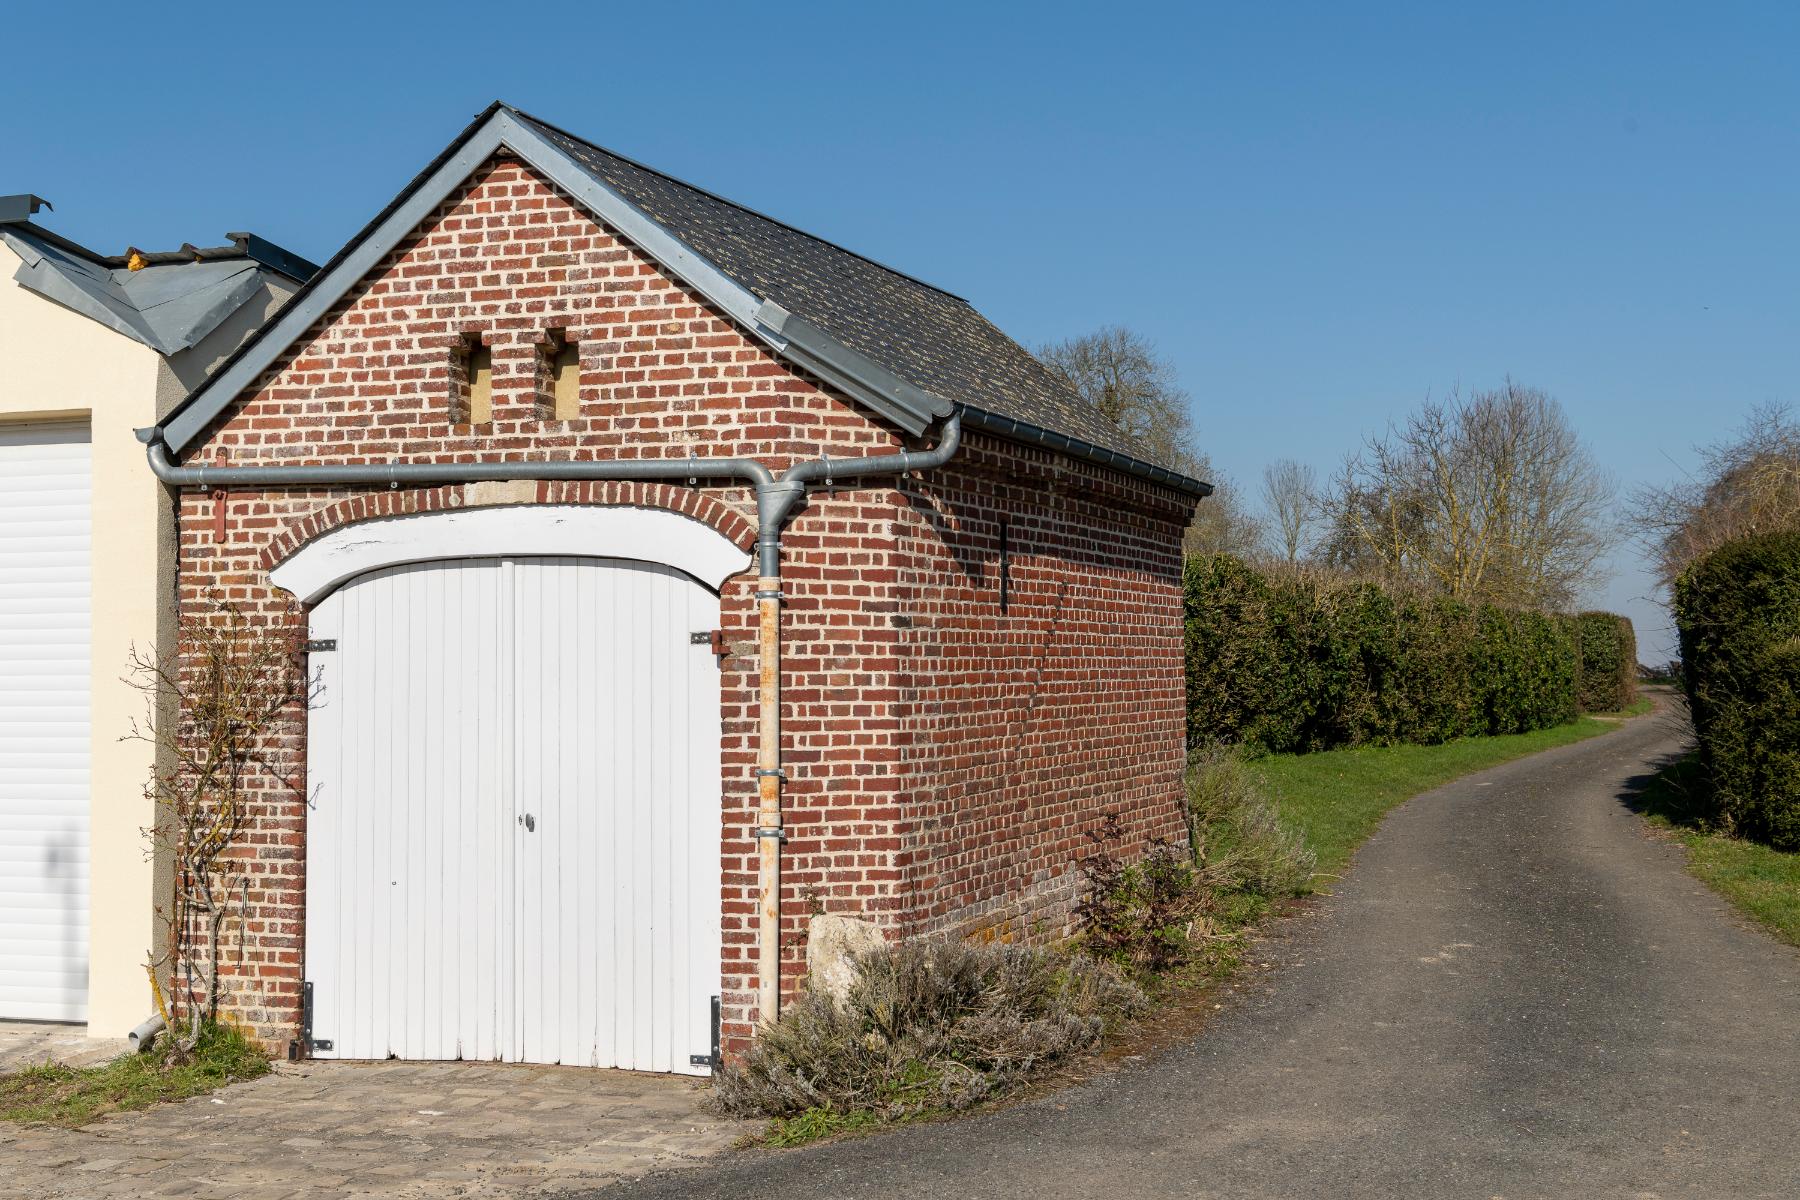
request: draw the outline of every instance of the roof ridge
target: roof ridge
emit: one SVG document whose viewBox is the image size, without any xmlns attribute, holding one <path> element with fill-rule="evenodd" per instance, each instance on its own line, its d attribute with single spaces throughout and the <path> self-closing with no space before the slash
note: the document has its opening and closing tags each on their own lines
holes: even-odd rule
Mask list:
<svg viewBox="0 0 1800 1200">
<path fill-rule="evenodd" d="M 801 236 L 856 258 L 892 275 L 931 290 L 965 305 L 973 307 L 967 298 L 860 252 L 801 228 L 754 208 L 594 142 L 554 123 L 503 102 L 497 102 L 500 107 L 539 126 L 595 151 L 610 156 L 635 168 Z"/>
<path fill-rule="evenodd" d="M 127 269 L 134 255 L 146 266 L 186 265 L 207 262 L 238 261 L 269 267 L 300 282 L 305 280 L 257 255 L 249 244 L 252 240 L 261 243 L 304 266 L 313 265 L 251 233 L 240 235 L 244 240 L 221 246 L 199 247 L 187 242 L 177 250 L 146 250 L 133 245 L 123 254 L 110 254 L 98 251 L 31 220 L 6 223 L 5 228 L 42 241 L 72 256 L 108 271 Z"/>
<path fill-rule="evenodd" d="M 6 224 L 5 229 L 39 239 L 64 252 L 106 269 L 111 269 L 114 264 L 108 262 L 108 256 L 46 227 L 30 221 L 22 221 Z M 117 265 L 123 265 L 124 259 L 120 258 Z"/>
</svg>

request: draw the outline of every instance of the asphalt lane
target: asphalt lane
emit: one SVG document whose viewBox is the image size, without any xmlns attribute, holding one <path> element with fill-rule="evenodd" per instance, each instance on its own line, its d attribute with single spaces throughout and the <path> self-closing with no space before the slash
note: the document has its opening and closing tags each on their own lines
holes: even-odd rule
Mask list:
<svg viewBox="0 0 1800 1200">
<path fill-rule="evenodd" d="M 1681 869 L 1680 849 L 1649 836 L 1623 799 L 1687 739 L 1681 723 L 1662 715 L 1635 720 L 1614 733 L 1501 766 L 1416 798 L 1389 816 L 1330 899 L 1275 932 L 1257 956 L 1273 964 L 1248 981 L 1204 1035 L 1161 1055 L 1048 1098 L 980 1117 L 790 1152 L 752 1152 L 606 1190 L 607 1200 L 660 1197 L 803 1200 L 812 1197 L 1185 1197 L 1406 1197 L 1522 1200 L 1527 1197 L 1800 1197 L 1800 953 L 1750 927 Z"/>
</svg>

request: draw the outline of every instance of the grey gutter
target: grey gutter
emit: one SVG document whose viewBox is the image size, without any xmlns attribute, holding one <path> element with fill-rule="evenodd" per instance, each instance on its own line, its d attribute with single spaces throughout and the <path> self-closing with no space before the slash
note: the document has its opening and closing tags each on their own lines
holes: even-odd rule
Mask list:
<svg viewBox="0 0 1800 1200">
<path fill-rule="evenodd" d="M 136 431 L 140 441 L 146 444 L 149 463 L 159 479 L 170 485 L 203 488 L 315 488 L 345 485 L 403 486 L 416 484 L 505 480 L 653 480 L 699 478 L 735 478 L 757 485 L 773 482 L 774 476 L 760 461 L 744 458 L 637 459 L 627 460 L 499 460 L 483 462 L 389 463 L 245 467 L 177 465 L 171 457 L 160 426 Z"/>
<path fill-rule="evenodd" d="M 1112 468 L 1158 483 L 1196 498 L 1204 498 L 1214 493 L 1213 485 L 1128 455 L 1022 421 L 964 404 L 961 411 L 966 422 L 972 427 L 1030 445 L 1051 450 L 1098 465 Z"/>
<path fill-rule="evenodd" d="M 962 414 L 955 411 L 944 424 L 935 449 L 835 460 L 823 457 L 792 464 L 778 479 L 765 464 L 752 458 L 694 457 L 683 459 L 573 460 L 502 460 L 475 462 L 255 466 L 182 466 L 173 461 L 160 426 L 137 430 L 153 473 L 166 485 L 207 489 L 318 488 L 348 485 L 397 487 L 425 484 L 503 480 L 559 481 L 735 479 L 751 485 L 757 498 L 759 566 L 764 577 L 778 576 L 780 537 L 785 524 L 805 499 L 808 482 L 937 468 L 949 460 L 959 447 Z"/>
<path fill-rule="evenodd" d="M 781 477 L 783 481 L 806 483 L 824 480 L 828 486 L 838 478 L 853 478 L 859 476 L 935 469 L 949 460 L 960 446 L 963 411 L 955 411 L 945 423 L 935 447 L 929 451 L 908 451 L 859 458 L 832 460 L 825 456 L 802 461 L 790 466 Z"/>
</svg>

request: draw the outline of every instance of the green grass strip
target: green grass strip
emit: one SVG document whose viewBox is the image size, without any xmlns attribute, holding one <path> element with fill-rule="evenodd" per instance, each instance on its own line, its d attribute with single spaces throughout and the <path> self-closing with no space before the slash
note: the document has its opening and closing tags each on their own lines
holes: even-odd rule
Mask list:
<svg viewBox="0 0 1800 1200">
<path fill-rule="evenodd" d="M 1618 719 L 1584 717 L 1562 725 L 1523 734 L 1461 739 L 1436 745 L 1365 746 L 1302 754 L 1271 755 L 1246 765 L 1276 803 L 1283 818 L 1298 828 L 1318 856 L 1316 890 L 1328 890 L 1358 847 L 1372 833 L 1389 810 L 1405 800 L 1460 777 L 1526 755 L 1575 742 L 1618 728 Z"/>
<path fill-rule="evenodd" d="M 211 1092 L 230 1083 L 263 1075 L 271 1068 L 263 1052 L 237 1030 L 224 1026 L 211 1026 L 204 1030 L 192 1060 L 166 1068 L 159 1053 L 125 1054 L 99 1067 L 77 1068 L 48 1063 L 0 1075 L 0 1120 L 78 1127 L 113 1112 L 138 1110 Z"/>
<path fill-rule="evenodd" d="M 1690 756 L 1664 768 L 1633 804 L 1653 826 L 1666 829 L 1688 848 L 1688 871 L 1783 941 L 1800 947 L 1800 853 L 1784 852 L 1711 829 L 1704 771 L 1696 757 Z"/>
</svg>

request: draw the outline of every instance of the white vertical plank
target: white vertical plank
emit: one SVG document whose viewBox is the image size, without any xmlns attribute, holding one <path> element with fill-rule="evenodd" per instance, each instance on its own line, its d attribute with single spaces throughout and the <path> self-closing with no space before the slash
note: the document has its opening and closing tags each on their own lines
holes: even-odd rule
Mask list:
<svg viewBox="0 0 1800 1200">
<path fill-rule="evenodd" d="M 599 723 L 601 686 L 578 686 L 572 725 L 564 725 L 564 736 L 573 738 L 576 752 L 573 762 L 574 782 L 585 802 L 579 803 L 574 851 L 576 878 L 575 910 L 578 922 L 575 934 L 577 1010 L 574 1029 L 579 1062 L 594 1066 L 602 1062 L 598 1028 L 597 982 L 603 977 L 599 967 L 601 921 L 595 909 L 596 879 L 600 871 L 599 846 L 607 828 L 598 776 L 603 731 Z M 584 570 L 577 572 L 578 587 L 572 619 L 577 674 L 594 673 L 599 662 L 598 598 L 602 571 Z"/>
<path fill-rule="evenodd" d="M 642 570 L 644 601 L 649 610 L 653 652 L 647 680 L 649 707 L 652 716 L 647 760 L 643 771 L 649 840 L 644 853 L 650 868 L 650 936 L 648 1005 L 644 1023 L 648 1039 L 645 1048 L 650 1071 L 671 1071 L 674 1066 L 673 1018 L 679 1005 L 672 993 L 676 924 L 674 879 L 670 867 L 674 833 L 673 813 L 683 798 L 674 790 L 673 749 L 677 736 L 686 733 L 672 705 L 690 649 L 685 623 L 686 611 L 667 568 Z"/>
<path fill-rule="evenodd" d="M 314 689 L 308 718 L 307 761 L 308 809 L 306 816 L 306 910 L 303 928 L 305 972 L 315 988 L 315 1026 L 342 1027 L 347 1005 L 342 957 L 341 873 L 345 835 L 343 824 L 343 797 L 337 774 L 344 758 L 341 688 L 337 654 L 319 653 L 308 657 L 309 686 Z M 310 614 L 309 637 L 336 638 L 344 596 L 339 592 L 326 598 Z M 335 1056 L 335 1049 L 321 1056 Z"/>
<path fill-rule="evenodd" d="M 365 655 L 349 655 L 345 647 L 353 641 L 366 641 L 370 636 L 368 593 L 353 590 L 344 594 L 342 632 L 337 653 L 343 685 L 344 757 L 336 775 L 340 788 L 344 862 L 350 894 L 343 899 L 340 913 L 342 986 L 347 996 L 343 1026 L 329 1027 L 315 1023 L 315 1033 L 333 1041 L 338 1057 L 370 1055 L 375 988 L 367 960 L 369 927 L 379 914 L 373 909 L 375 868 L 369 858 L 371 811 L 370 749 L 376 732 L 369 728 L 368 696 L 376 674 L 376 664 Z"/>
<path fill-rule="evenodd" d="M 464 874 L 461 887 L 467 932 L 464 992 L 470 1011 L 464 1022 L 466 1045 L 464 1057 L 490 1061 L 504 1056 L 502 982 L 511 978 L 505 935 L 511 924 L 510 889 L 504 872 L 509 858 L 507 848 L 512 836 L 511 792 L 504 774 L 506 762 L 502 674 L 508 661 L 506 623 L 510 611 L 503 594 L 504 575 L 497 563 L 489 563 L 469 612 L 469 622 L 454 634 L 474 652 L 464 678 L 472 680 L 456 735 L 463 745 L 469 768 L 459 782 L 459 801 L 475 836 L 463 841 Z"/>
<path fill-rule="evenodd" d="M 648 810 L 655 800 L 652 756 L 644 751 L 653 744 L 658 716 L 654 706 L 655 671 L 663 625 L 639 574 L 625 570 L 622 577 L 631 581 L 623 611 L 638 618 L 639 632 L 630 645 L 629 684 L 645 693 L 634 697 L 632 737 L 629 754 L 629 783 L 623 799 L 633 835 L 631 900 L 632 924 L 631 1061 L 652 1070 L 651 1018 L 653 1013 L 654 861 L 647 856 L 644 833 L 650 822 Z"/>
<path fill-rule="evenodd" d="M 353 955 L 347 968 L 354 1006 L 341 1057 L 373 1057 L 376 1053 L 376 1023 L 381 990 L 375 971 L 373 931 L 385 927 L 380 868 L 373 855 L 373 826 L 378 811 L 371 802 L 381 785 L 372 777 L 377 765 L 373 749 L 381 731 L 371 728 L 370 695 L 379 677 L 378 646 L 379 630 L 373 616 L 372 592 L 358 589 L 346 597 L 345 638 L 339 644 L 346 674 L 355 673 L 354 696 L 346 694 L 346 702 L 357 705 L 353 719 L 357 732 L 355 751 L 345 760 L 342 776 L 345 819 L 353 824 L 351 876 L 357 891 L 357 904 L 345 914 L 347 941 Z M 325 1030 L 333 1042 L 338 1042 L 337 1030 Z M 346 648 L 352 644 L 359 647 L 353 656 Z"/>
<path fill-rule="evenodd" d="M 514 602 L 513 643 L 516 649 L 513 736 L 517 787 L 516 808 L 521 819 L 528 817 L 533 825 L 516 824 L 518 921 L 515 931 L 517 951 L 513 990 L 518 1008 L 518 1058 L 522 1061 L 547 1061 L 546 1028 L 551 1016 L 554 962 L 546 950 L 546 922 L 555 920 L 555 909 L 544 904 L 545 889 L 555 886 L 546 876 L 554 869 L 545 848 L 554 819 L 547 784 L 547 767 L 541 735 L 547 691 L 555 667 L 542 649 L 546 597 L 541 560 L 523 560 L 507 564 L 512 573 Z"/>
<path fill-rule="evenodd" d="M 518 842 L 523 812 L 518 779 L 518 747 L 517 676 L 520 654 L 516 575 L 516 565 L 510 560 L 501 562 L 497 643 L 505 649 L 496 664 L 496 691 L 501 707 L 494 729 L 498 753 L 497 769 L 502 788 L 500 810 L 504 817 L 504 828 L 498 840 L 502 858 L 496 877 L 502 890 L 497 902 L 508 917 L 499 929 L 497 954 L 505 973 L 496 989 L 500 1013 L 500 1058 L 505 1061 L 522 1061 L 521 1014 L 518 989 L 522 969 L 520 936 L 521 904 L 517 883 L 520 873 Z"/>
<path fill-rule="evenodd" d="M 720 662 L 706 649 L 687 658 L 685 709 L 679 715 L 689 733 L 683 738 L 686 769 L 681 798 L 685 818 L 677 849 L 687 868 L 681 891 L 690 907 L 682 923 L 688 932 L 681 994 L 689 1041 L 701 1050 L 711 1045 L 711 997 L 719 992 L 722 954 L 722 907 L 723 865 L 721 845 L 723 823 L 721 726 L 722 684 Z M 702 587 L 687 588 L 689 619 L 693 628 L 712 629 L 720 625 L 719 597 Z M 687 1060 L 677 1055 L 677 1070 Z"/>
<path fill-rule="evenodd" d="M 591 805 L 591 792 L 578 772 L 583 737 L 580 722 L 583 692 L 581 651 L 588 619 L 581 609 L 582 585 L 592 573 L 580 559 L 559 559 L 555 573 L 555 602 L 547 615 L 565 651 L 556 656 L 557 682 L 543 726 L 548 753 L 554 757 L 557 828 L 551 843 L 557 856 L 558 898 L 555 906 L 559 935 L 553 948 L 557 964 L 555 975 L 559 993 L 556 1031 L 557 1061 L 571 1065 L 590 1065 L 593 1059 L 591 1044 L 581 1036 L 581 974 L 588 954 L 582 939 L 583 923 L 578 901 L 581 890 L 583 815 Z"/>
<path fill-rule="evenodd" d="M 595 966 L 596 1062 L 601 1065 L 622 1065 L 618 995 L 625 981 L 620 971 L 622 918 L 617 895 L 621 890 L 621 863 L 628 850 L 619 834 L 624 816 L 619 810 L 616 772 L 630 696 L 618 681 L 627 678 L 620 647 L 635 633 L 621 621 L 618 604 L 619 571 L 596 571 L 595 605 L 590 619 L 595 631 L 594 657 L 583 666 L 596 683 L 590 690 L 597 710 L 592 734 L 603 751 L 595 759 L 593 776 L 594 808 L 599 835 L 586 856 L 595 880 L 586 900 L 592 907 L 595 936 L 592 951 Z"/>
<path fill-rule="evenodd" d="M 395 850 L 405 855 L 405 871 L 399 887 L 407 939 L 403 991 L 409 999 L 400 1055 L 404 1058 L 439 1057 L 435 1040 L 428 1040 L 430 991 L 426 984 L 427 929 L 436 924 L 426 853 L 435 831 L 437 795 L 429 786 L 427 764 L 433 751 L 432 735 L 439 722 L 427 721 L 402 743 L 405 768 L 403 784 L 407 804 Z M 435 659 L 430 635 L 434 624 L 442 618 L 447 587 L 425 587 L 424 576 L 431 568 L 416 565 L 405 572 L 405 600 L 415 619 L 403 623 L 399 641 L 409 657 L 405 674 L 407 692 L 399 708 L 403 719 L 417 720 L 416 712 L 433 698 L 426 678 Z M 429 597 L 439 601 L 425 609 L 422 605 Z"/>
<path fill-rule="evenodd" d="M 347 682 L 345 698 L 347 726 L 354 728 L 354 744 L 341 769 L 340 780 L 344 795 L 343 813 L 348 829 L 350 876 L 357 900 L 346 906 L 342 918 L 350 957 L 345 969 L 352 1008 L 341 1040 L 337 1029 L 324 1030 L 343 1057 L 374 1056 L 377 981 L 372 970 L 372 933 L 381 919 L 379 872 L 372 855 L 372 832 L 376 811 L 371 802 L 379 784 L 371 777 L 374 769 L 373 748 L 380 732 L 371 727 L 370 696 L 379 672 L 373 646 L 377 631 L 371 618 L 371 593 L 359 590 L 345 597 L 345 637 L 338 645 Z M 359 648 L 353 656 L 347 649 L 352 644 Z"/>
</svg>

